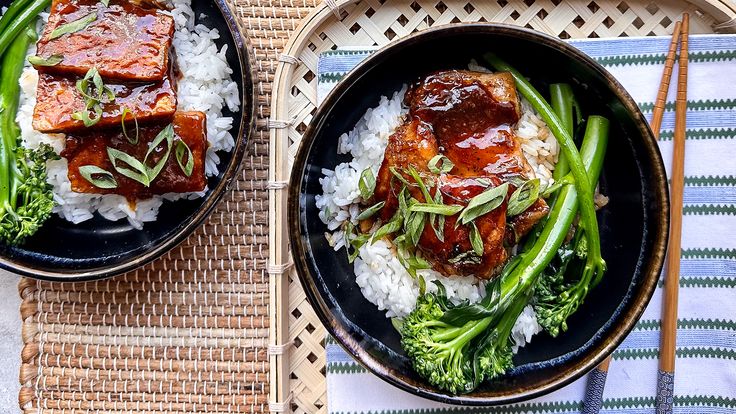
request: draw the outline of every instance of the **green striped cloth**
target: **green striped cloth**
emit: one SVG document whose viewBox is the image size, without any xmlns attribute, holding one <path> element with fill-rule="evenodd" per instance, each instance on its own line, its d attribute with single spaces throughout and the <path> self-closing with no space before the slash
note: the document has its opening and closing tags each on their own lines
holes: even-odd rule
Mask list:
<svg viewBox="0 0 736 414">
<path fill-rule="evenodd" d="M 682 251 L 677 348 L 677 367 L 674 404 L 676 413 L 736 413 L 736 35 L 703 35 L 690 37 L 690 50 L 687 148 Z M 493 408 L 451 407 L 410 395 L 374 377 L 353 360 L 332 339 L 327 340 L 328 409 L 330 413 L 412 414 L 459 413 L 580 413 L 586 385 L 585 377 L 558 391 L 525 403 Z M 604 395 L 603 413 L 654 413 L 662 291 L 660 287 L 634 330 L 614 354 Z M 661 37 L 581 40 L 570 42 L 593 57 L 619 79 L 647 115 L 651 115 L 670 38 Z M 320 99 L 355 65 L 370 54 L 370 50 L 336 50 L 320 56 L 318 94 Z M 668 170 L 671 162 L 676 82 L 672 82 L 660 143 L 660 148 Z"/>
</svg>

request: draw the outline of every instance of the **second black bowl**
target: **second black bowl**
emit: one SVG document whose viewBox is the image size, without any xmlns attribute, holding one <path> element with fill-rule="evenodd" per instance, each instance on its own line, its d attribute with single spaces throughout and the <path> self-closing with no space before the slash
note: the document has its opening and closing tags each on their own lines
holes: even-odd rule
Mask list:
<svg viewBox="0 0 736 414">
<path fill-rule="evenodd" d="M 636 104 L 617 81 L 603 68 L 581 52 L 559 40 L 536 32 L 511 26 L 490 24 L 464 24 L 445 26 L 424 31 L 383 48 L 358 66 L 336 87 L 317 112 L 304 136 L 293 167 L 289 204 L 289 225 L 294 260 L 309 301 L 328 330 L 347 351 L 379 377 L 414 394 L 450 403 L 484 405 L 516 402 L 552 391 L 576 379 L 598 364 L 619 345 L 641 315 L 655 288 L 665 255 L 669 213 L 667 179 L 656 141 Z M 334 252 L 323 236 L 327 228 L 318 218 L 315 196 L 322 192 L 319 180 L 323 168 L 333 169 L 346 158 L 337 154 L 338 136 L 352 129 L 367 109 L 377 105 L 382 95 L 388 95 L 432 71 L 466 67 L 471 58 L 479 59 L 486 51 L 492 51 L 515 66 L 541 91 L 547 91 L 550 83 L 565 82 L 572 84 L 585 112 L 604 115 L 612 121 L 611 136 L 601 181 L 601 191 L 610 198 L 610 203 L 599 214 L 602 247 L 609 269 L 602 283 L 591 292 L 583 305 L 568 321 L 569 330 L 555 339 L 540 333 L 514 357 L 515 368 L 502 378 L 484 383 L 472 394 L 456 396 L 440 392 L 417 375 L 400 347 L 400 337 L 384 314 L 365 299 L 356 283 L 352 265 L 347 262 L 345 252 Z"/>
</svg>

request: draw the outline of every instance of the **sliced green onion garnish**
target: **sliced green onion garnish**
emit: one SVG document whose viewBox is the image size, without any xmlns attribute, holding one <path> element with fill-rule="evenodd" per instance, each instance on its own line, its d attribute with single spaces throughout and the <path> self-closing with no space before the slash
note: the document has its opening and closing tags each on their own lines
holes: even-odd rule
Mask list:
<svg viewBox="0 0 736 414">
<path fill-rule="evenodd" d="M 194 164 L 194 158 L 191 150 L 186 143 L 182 140 L 177 140 L 176 143 L 175 155 L 178 164 L 186 176 L 189 177 L 192 175 Z M 183 161 L 186 159 L 186 162 Z"/>
<path fill-rule="evenodd" d="M 94 12 L 87 15 L 76 20 L 59 26 L 54 29 L 49 36 L 49 40 L 53 40 L 67 34 L 78 32 L 84 29 L 93 22 L 97 20 L 97 14 L 98 13 Z"/>
<path fill-rule="evenodd" d="M 475 223 L 471 222 L 469 238 L 474 252 L 478 256 L 482 256 L 484 249 L 484 245 L 479 231 Z"/>
<path fill-rule="evenodd" d="M 161 131 L 150 145 L 143 162 L 147 166 L 149 158 L 160 144 L 165 140 L 166 142 L 166 150 L 164 155 L 153 168 L 147 168 L 147 174 L 150 181 L 148 182 L 153 182 L 160 173 L 168 160 L 173 144 L 174 133 L 173 124 L 170 124 Z"/>
<path fill-rule="evenodd" d="M 139 140 L 139 128 L 137 118 L 126 106 L 123 110 L 121 117 L 121 125 L 123 134 L 130 144 L 134 145 L 138 144 Z M 135 137 L 131 138 L 127 131 L 125 121 L 128 114 L 132 114 L 135 125 Z"/>
<path fill-rule="evenodd" d="M 35 66 L 48 67 L 56 66 L 64 60 L 64 56 L 56 54 L 50 56 L 47 58 L 43 58 L 39 56 L 30 56 L 27 58 L 28 62 Z"/>
<path fill-rule="evenodd" d="M 393 167 L 389 167 L 389 171 L 398 179 L 405 185 L 410 186 L 411 186 L 411 184 L 403 175 L 397 168 L 392 166 Z"/>
<path fill-rule="evenodd" d="M 416 203 L 409 207 L 409 211 L 414 212 L 420 212 L 433 214 L 437 214 L 443 216 L 451 216 L 456 214 L 463 210 L 464 207 L 461 205 L 450 205 L 438 204 L 420 203 Z"/>
<path fill-rule="evenodd" d="M 361 174 L 359 181 L 359 188 L 361 196 L 363 200 L 367 200 L 371 198 L 375 189 L 376 183 L 376 179 L 374 173 L 370 167 L 364 170 Z"/>
<path fill-rule="evenodd" d="M 390 234 L 395 233 L 401 229 L 403 221 L 401 216 L 399 212 L 396 213 L 392 219 L 377 230 L 373 235 L 371 239 L 372 243 Z"/>
<path fill-rule="evenodd" d="M 511 217 L 520 214 L 525 211 L 534 204 L 539 197 L 540 187 L 540 182 L 539 177 L 525 182 L 511 196 L 508 203 L 507 216 Z"/>
<path fill-rule="evenodd" d="M 148 172 L 148 168 L 141 162 L 130 155 L 124 152 L 111 147 L 107 147 L 108 156 L 113 165 L 113 168 L 120 174 L 136 181 L 147 187 L 150 187 L 151 180 L 149 179 Z M 130 168 L 119 165 L 122 163 L 127 164 Z"/>
<path fill-rule="evenodd" d="M 433 173 L 438 174 L 447 173 L 451 171 L 454 167 L 454 163 L 448 158 L 442 154 L 438 154 L 429 161 L 428 165 L 428 169 Z"/>
<path fill-rule="evenodd" d="M 89 127 L 93 126 L 98 123 L 101 119 L 103 114 L 103 110 L 99 104 L 95 104 L 90 108 L 88 108 L 83 111 L 76 112 L 72 114 L 72 118 L 76 120 L 82 121 L 85 127 Z M 94 116 L 90 116 L 90 109 L 91 109 Z"/>
<path fill-rule="evenodd" d="M 382 201 L 366 209 L 359 214 L 356 219 L 359 221 L 365 220 L 375 215 L 382 208 L 383 208 L 386 203 L 385 201 Z"/>
<path fill-rule="evenodd" d="M 426 202 L 431 202 L 433 199 L 428 190 L 425 182 L 418 172 L 414 167 L 410 165 L 408 169 L 408 172 L 415 181 L 419 187 L 421 192 L 424 197 Z"/>
<path fill-rule="evenodd" d="M 462 224 L 466 224 L 471 221 L 492 211 L 497 208 L 503 203 L 508 192 L 509 185 L 508 183 L 504 183 L 497 187 L 491 188 L 476 196 L 469 202 L 467 206 L 462 212 L 459 217 L 458 222 Z"/>
<path fill-rule="evenodd" d="M 119 186 L 112 173 L 97 166 L 91 165 L 86 165 L 79 168 L 79 173 L 89 182 L 95 186 L 102 189 L 113 189 Z"/>
<path fill-rule="evenodd" d="M 412 246 L 416 246 L 420 238 L 424 228 L 426 219 L 426 214 L 422 212 L 414 212 L 408 216 L 409 218 L 406 224 L 406 231 L 408 239 Z"/>
</svg>

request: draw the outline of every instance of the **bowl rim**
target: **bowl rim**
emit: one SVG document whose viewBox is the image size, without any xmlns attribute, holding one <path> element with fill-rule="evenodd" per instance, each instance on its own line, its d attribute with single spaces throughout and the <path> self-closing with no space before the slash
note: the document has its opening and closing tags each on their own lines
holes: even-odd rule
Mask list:
<svg viewBox="0 0 736 414">
<path fill-rule="evenodd" d="M 208 218 L 224 195 L 228 192 L 242 167 L 242 160 L 255 132 L 255 111 L 256 93 L 253 80 L 257 79 L 254 64 L 254 53 L 248 37 L 244 34 L 226 0 L 212 0 L 219 10 L 233 39 L 238 60 L 242 70 L 240 75 L 242 80 L 241 103 L 241 116 L 238 123 L 239 130 L 235 138 L 235 146 L 230 152 L 231 158 L 222 174 L 222 178 L 204 199 L 202 204 L 186 222 L 175 228 L 175 233 L 151 248 L 122 263 L 97 265 L 83 270 L 71 269 L 50 270 L 35 268 L 0 254 L 0 269 L 33 279 L 57 282 L 76 282 L 100 280 L 116 276 L 139 268 L 157 259 L 180 244 L 190 235 Z"/>
<path fill-rule="evenodd" d="M 575 47 L 555 37 L 536 31 L 508 24 L 494 23 L 454 23 L 426 29 L 396 40 L 377 50 L 351 70 L 326 97 L 315 113 L 303 136 L 292 167 L 288 199 L 288 225 L 293 262 L 307 299 L 322 323 L 343 349 L 369 371 L 390 384 L 415 395 L 447 404 L 481 406 L 498 405 L 519 402 L 550 393 L 571 383 L 598 365 L 619 346 L 641 317 L 655 290 L 666 254 L 669 230 L 669 196 L 665 168 L 655 137 L 641 111 L 631 96 L 609 72 L 594 60 Z M 498 396 L 473 397 L 472 394 L 454 395 L 438 392 L 425 383 L 417 387 L 396 371 L 386 369 L 382 363 L 359 345 L 339 322 L 318 290 L 307 261 L 300 218 L 302 211 L 300 199 L 307 160 L 318 135 L 317 127 L 329 114 L 326 108 L 332 107 L 349 88 L 352 83 L 358 79 L 384 55 L 410 43 L 433 37 L 439 32 L 451 32 L 455 31 L 497 34 L 513 34 L 533 42 L 553 45 L 570 58 L 577 60 L 602 77 L 610 86 L 615 95 L 634 118 L 646 151 L 647 158 L 651 160 L 655 176 L 656 194 L 650 195 L 651 202 L 662 201 L 658 214 L 649 216 L 649 228 L 655 230 L 651 248 L 653 253 L 644 260 L 641 267 L 642 281 L 638 290 L 632 297 L 630 306 L 621 311 L 621 323 L 613 325 L 600 343 L 582 354 L 585 358 L 552 379 L 532 387 Z"/>
</svg>

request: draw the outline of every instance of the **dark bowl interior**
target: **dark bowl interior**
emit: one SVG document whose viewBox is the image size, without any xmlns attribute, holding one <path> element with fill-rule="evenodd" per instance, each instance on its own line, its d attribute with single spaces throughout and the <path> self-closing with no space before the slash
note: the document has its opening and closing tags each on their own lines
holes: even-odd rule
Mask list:
<svg viewBox="0 0 736 414">
<path fill-rule="evenodd" d="M 289 203 L 293 253 L 301 281 L 311 303 L 330 332 L 351 354 L 380 377 L 412 393 L 446 402 L 464 404 L 499 404 L 527 399 L 556 389 L 585 373 L 609 354 L 631 329 L 651 297 L 663 262 L 668 224 L 668 197 L 663 165 L 656 143 L 641 113 L 623 88 L 602 68 L 573 48 L 556 39 L 532 31 L 501 25 L 476 24 L 448 26 L 425 31 L 382 49 L 354 70 L 325 101 L 306 132 L 294 165 Z M 485 383 L 470 395 L 450 396 L 437 391 L 415 374 L 400 347 L 400 338 L 388 319 L 363 297 L 354 279 L 353 266 L 347 262 L 344 250 L 335 253 L 324 238 L 326 227 L 317 217 L 315 195 L 322 193 L 319 179 L 323 168 L 331 169 L 348 158 L 335 153 L 338 137 L 352 128 L 367 109 L 376 106 L 380 98 L 435 70 L 466 67 L 472 57 L 480 61 L 484 51 L 493 51 L 516 67 L 541 91 L 547 91 L 551 82 L 571 82 L 586 114 L 602 114 L 612 120 L 612 130 L 600 186 L 611 202 L 599 214 L 603 251 L 609 267 L 603 282 L 591 292 L 584 305 L 570 318 L 568 331 L 556 338 L 541 333 L 514 357 L 515 368 L 501 379 Z"/>
<path fill-rule="evenodd" d="M 225 108 L 222 115 L 233 117 L 235 121 L 231 132 L 236 140 L 236 146 L 231 153 L 219 152 L 221 161 L 218 174 L 209 178 L 207 195 L 203 198 L 164 203 L 160 209 L 157 221 L 145 224 L 142 230 L 135 229 L 124 219 L 113 223 L 97 215 L 91 220 L 75 225 L 55 215 L 22 247 L 0 247 L 0 266 L 8 270 L 32 277 L 65 281 L 89 280 L 112 276 L 134 269 L 156 258 L 178 244 L 199 226 L 227 190 L 239 167 L 253 124 L 253 91 L 250 53 L 245 39 L 237 27 L 235 19 L 224 0 L 192 1 L 198 24 L 219 29 L 220 37 L 216 42 L 218 49 L 227 44 L 227 60 L 234 73 L 233 78 L 240 90 L 242 104 L 239 111 L 233 113 Z M 0 0 L 0 7 L 9 5 L 10 0 Z"/>
</svg>

